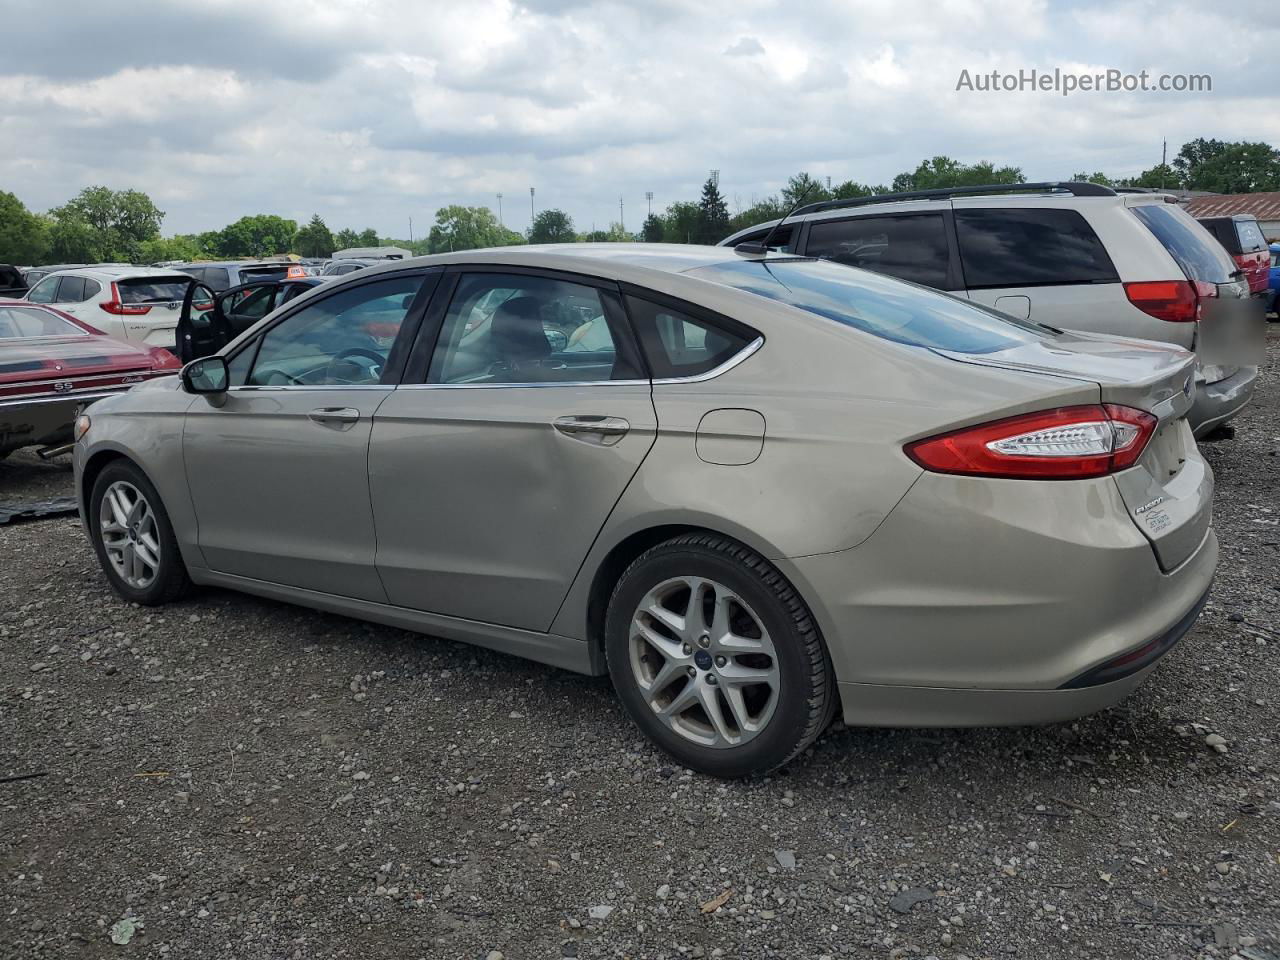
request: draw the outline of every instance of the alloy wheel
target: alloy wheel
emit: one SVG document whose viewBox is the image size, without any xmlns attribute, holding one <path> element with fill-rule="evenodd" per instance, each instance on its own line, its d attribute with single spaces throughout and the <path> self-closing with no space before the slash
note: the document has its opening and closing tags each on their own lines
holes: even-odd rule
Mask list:
<svg viewBox="0 0 1280 960">
<path fill-rule="evenodd" d="M 629 647 L 632 676 L 654 714 L 675 733 L 699 745 L 716 748 L 738 747 L 762 733 L 776 710 L 780 686 L 780 671 L 774 645 L 760 617 L 732 589 L 711 579 L 679 576 L 660 583 L 645 595 L 631 618 Z"/>
<path fill-rule="evenodd" d="M 99 511 L 100 535 L 108 559 L 117 575 L 130 587 L 141 590 L 150 586 L 159 574 L 161 559 L 160 539 L 154 511 L 141 491 L 131 483 L 120 480 L 111 484 L 103 494 Z"/>
</svg>

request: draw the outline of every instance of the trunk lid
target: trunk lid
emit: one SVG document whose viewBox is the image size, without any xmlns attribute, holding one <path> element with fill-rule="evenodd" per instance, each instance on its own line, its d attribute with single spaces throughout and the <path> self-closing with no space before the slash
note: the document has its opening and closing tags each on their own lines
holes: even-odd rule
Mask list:
<svg viewBox="0 0 1280 960">
<path fill-rule="evenodd" d="M 127 338 L 153 346 L 172 348 L 176 345 L 176 329 L 181 313 L 182 302 L 192 278 L 181 273 L 170 276 L 151 276 L 123 279 L 116 281 L 120 302 L 128 308 L 145 308 L 146 312 L 141 314 L 127 314 L 123 317 Z"/>
<path fill-rule="evenodd" d="M 1211 524 L 1212 472 L 1199 453 L 1186 418 L 1194 399 L 1196 358 L 1191 352 L 1151 342 L 1072 332 L 990 354 L 943 354 L 954 360 L 986 366 L 1092 381 L 1099 386 L 1099 401 L 1141 409 L 1157 416 L 1158 424 L 1137 464 L 1113 476 L 1134 524 L 1150 542 L 1161 569 L 1171 571 L 1195 552 Z"/>
</svg>

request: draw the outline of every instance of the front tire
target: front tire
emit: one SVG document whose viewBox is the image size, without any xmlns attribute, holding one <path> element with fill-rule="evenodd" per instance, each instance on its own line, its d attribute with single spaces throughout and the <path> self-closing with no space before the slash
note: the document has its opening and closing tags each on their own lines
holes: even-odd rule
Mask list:
<svg viewBox="0 0 1280 960">
<path fill-rule="evenodd" d="M 835 677 L 827 651 L 806 605 L 784 577 L 764 558 L 735 542 L 713 534 L 687 534 L 659 544 L 638 557 L 621 576 L 610 600 L 606 620 L 606 655 L 612 681 L 628 714 L 646 735 L 685 766 L 718 777 L 760 775 L 783 765 L 809 746 L 829 723 L 836 705 Z"/>
<path fill-rule="evenodd" d="M 179 599 L 190 592 L 192 585 L 182 560 L 170 520 L 157 492 L 142 470 L 128 460 L 116 460 L 107 465 L 96 478 L 89 499 L 89 526 L 95 552 L 112 588 L 124 599 L 148 606 L 161 605 Z"/>
</svg>

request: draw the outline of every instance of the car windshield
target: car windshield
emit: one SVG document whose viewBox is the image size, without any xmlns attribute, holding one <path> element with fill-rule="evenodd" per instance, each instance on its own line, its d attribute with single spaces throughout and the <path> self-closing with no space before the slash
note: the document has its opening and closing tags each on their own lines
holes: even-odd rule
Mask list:
<svg viewBox="0 0 1280 960">
<path fill-rule="evenodd" d="M 55 336 L 88 336 L 87 332 L 66 319 L 46 310 L 34 308 L 8 307 L 0 307 L 0 340 Z"/>
<path fill-rule="evenodd" d="M 133 304 L 180 301 L 184 298 L 191 278 L 185 277 L 164 277 L 125 279 L 116 282 L 122 304 Z"/>
<path fill-rule="evenodd" d="M 688 271 L 687 275 L 720 283 L 795 307 L 888 340 L 909 345 L 965 353 L 991 353 L 1041 339 L 1054 333 L 1048 328 L 1015 319 L 921 287 L 851 267 L 824 262 L 797 259 L 772 261 L 748 260 L 718 264 Z"/>
</svg>

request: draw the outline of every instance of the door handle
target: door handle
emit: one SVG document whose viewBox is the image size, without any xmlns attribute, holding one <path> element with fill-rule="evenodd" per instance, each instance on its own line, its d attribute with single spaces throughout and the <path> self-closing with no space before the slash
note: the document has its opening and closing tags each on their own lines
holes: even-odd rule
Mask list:
<svg viewBox="0 0 1280 960">
<path fill-rule="evenodd" d="M 628 421 L 619 417 L 592 415 L 559 416 L 553 423 L 554 428 L 564 435 L 590 443 L 607 446 L 615 444 L 628 433 L 630 426 Z"/>
<path fill-rule="evenodd" d="M 323 424 L 351 424 L 357 422 L 360 417 L 359 411 L 353 408 L 323 407 L 310 411 L 308 415 L 312 421 Z"/>
</svg>

